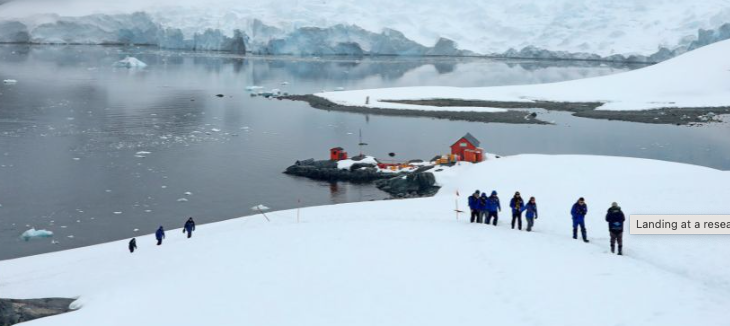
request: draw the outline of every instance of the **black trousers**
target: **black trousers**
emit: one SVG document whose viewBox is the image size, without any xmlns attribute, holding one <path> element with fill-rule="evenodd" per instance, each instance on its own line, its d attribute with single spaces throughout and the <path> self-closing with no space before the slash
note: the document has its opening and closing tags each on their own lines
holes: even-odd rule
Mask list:
<svg viewBox="0 0 730 326">
<path fill-rule="evenodd" d="M 511 226 L 513 230 L 515 227 L 515 223 L 517 220 L 518 224 L 518 229 L 521 230 L 522 226 L 521 212 L 514 212 L 513 210 L 512 217 L 512 221 Z"/>
<path fill-rule="evenodd" d="M 495 226 L 497 225 L 498 217 L 498 213 L 497 211 L 491 212 L 491 211 L 487 213 L 487 217 L 485 223 L 489 225 L 492 218 L 493 217 L 494 217 L 493 224 Z"/>
<path fill-rule="evenodd" d="M 479 216 L 479 211 L 477 210 L 472 209 L 471 212 L 471 223 L 477 222 L 476 221 Z"/>
<path fill-rule="evenodd" d="M 615 243 L 619 243 L 618 244 L 619 249 L 621 249 L 623 244 L 622 237 L 623 239 L 623 230 L 609 230 L 610 234 L 610 243 L 612 250 L 615 246 Z"/>
</svg>

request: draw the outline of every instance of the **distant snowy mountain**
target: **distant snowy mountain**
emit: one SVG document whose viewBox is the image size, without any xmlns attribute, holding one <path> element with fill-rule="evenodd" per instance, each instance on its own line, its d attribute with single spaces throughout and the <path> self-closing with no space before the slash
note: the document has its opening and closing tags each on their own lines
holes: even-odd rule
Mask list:
<svg viewBox="0 0 730 326">
<path fill-rule="evenodd" d="M 249 51 L 276 54 L 384 54 L 407 55 L 457 55 L 473 53 L 514 57 L 606 59 L 640 61 L 661 61 L 698 45 L 730 36 L 730 0 L 709 0 L 698 2 L 629 0 L 617 1 L 587 0 L 560 0 L 550 1 L 516 0 L 508 2 L 494 0 L 476 1 L 463 0 L 447 1 L 425 0 L 418 1 L 352 0 L 330 1 L 277 0 L 263 1 L 242 0 L 114 1 L 82 0 L 16 0 L 0 5 L 0 42 L 71 43 L 123 43 L 152 44 L 173 48 L 215 50 L 244 40 Z"/>
</svg>

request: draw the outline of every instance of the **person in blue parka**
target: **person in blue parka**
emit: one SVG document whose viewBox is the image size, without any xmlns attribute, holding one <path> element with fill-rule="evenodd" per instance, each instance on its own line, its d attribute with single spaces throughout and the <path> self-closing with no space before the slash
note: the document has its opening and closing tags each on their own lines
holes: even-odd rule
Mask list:
<svg viewBox="0 0 730 326">
<path fill-rule="evenodd" d="M 585 226 L 585 217 L 587 214 L 588 209 L 583 196 L 572 206 L 571 212 L 573 224 L 573 239 L 577 239 L 577 229 L 580 225 L 582 237 L 584 242 L 590 242 L 587 238 L 587 232 Z"/>
<path fill-rule="evenodd" d="M 621 209 L 616 202 L 613 202 L 611 206 L 608 210 L 605 219 L 608 223 L 610 238 L 610 248 L 612 253 L 616 252 L 615 251 L 615 243 L 619 244 L 618 245 L 618 255 L 623 255 L 622 251 L 623 245 L 622 237 L 624 228 L 625 216 Z"/>
<path fill-rule="evenodd" d="M 518 222 L 518 230 L 521 230 L 522 224 L 522 213 L 524 210 L 524 201 L 521 196 L 519 192 L 516 192 L 512 199 L 510 201 L 510 205 L 512 212 L 512 219 L 511 226 L 513 230 L 515 227 L 515 222 Z"/>
<path fill-rule="evenodd" d="M 187 233 L 187 237 L 190 238 L 191 238 L 193 230 L 194 232 L 195 230 L 195 222 L 194 222 L 192 217 L 189 217 L 189 218 L 184 225 L 183 232 L 184 233 L 188 232 Z"/>
<path fill-rule="evenodd" d="M 526 216 L 527 226 L 526 231 L 531 232 L 532 229 L 534 225 L 534 220 L 537 219 L 538 215 L 536 201 L 535 197 L 530 197 L 530 198 L 524 209 L 526 212 L 525 218 Z"/>
<path fill-rule="evenodd" d="M 479 215 L 479 196 L 480 192 L 481 191 L 477 190 L 468 198 L 468 205 L 470 209 L 471 217 L 471 223 L 475 222 Z"/>
<path fill-rule="evenodd" d="M 501 211 L 501 206 L 499 198 L 496 191 L 493 191 L 487 200 L 486 205 L 487 215 L 486 224 L 490 224 L 492 216 L 493 218 L 494 216 L 493 225 L 496 226 L 498 221 L 498 211 Z"/>
<path fill-rule="evenodd" d="M 157 244 L 158 246 L 162 244 L 162 242 L 165 237 L 165 233 L 163 227 L 164 226 L 160 226 L 155 233 L 155 236 L 157 240 Z"/>
<path fill-rule="evenodd" d="M 480 197 L 478 201 L 478 206 L 479 212 L 477 220 L 477 223 L 485 223 L 486 219 L 487 211 L 486 209 L 488 197 L 486 193 L 487 192 L 483 192 Z"/>
</svg>

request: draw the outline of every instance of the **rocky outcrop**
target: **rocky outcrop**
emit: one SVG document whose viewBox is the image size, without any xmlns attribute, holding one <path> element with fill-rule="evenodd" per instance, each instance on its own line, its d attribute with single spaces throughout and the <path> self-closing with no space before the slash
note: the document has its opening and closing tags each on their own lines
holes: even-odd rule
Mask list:
<svg viewBox="0 0 730 326">
<path fill-rule="evenodd" d="M 436 194 L 439 188 L 436 184 L 435 176 L 429 172 L 415 172 L 404 176 L 400 176 L 388 179 L 376 181 L 376 187 L 381 190 L 386 192 L 393 196 L 398 198 L 415 197 L 432 196 Z"/>
<path fill-rule="evenodd" d="M 36 319 L 60 314 L 72 311 L 70 306 L 74 299 L 60 298 L 46 298 L 42 299 L 0 299 L 0 326 L 5 326 L 14 325 L 19 323 Z"/>
<path fill-rule="evenodd" d="M 284 173 L 292 175 L 301 176 L 317 180 L 332 181 L 345 181 L 359 183 L 370 182 L 381 179 L 393 177 L 393 174 L 388 174 L 380 172 L 371 164 L 360 163 L 356 163 L 349 169 L 341 169 L 337 168 L 337 161 L 325 160 L 316 161 L 312 159 L 299 161 L 295 164 L 287 168 Z"/>
</svg>

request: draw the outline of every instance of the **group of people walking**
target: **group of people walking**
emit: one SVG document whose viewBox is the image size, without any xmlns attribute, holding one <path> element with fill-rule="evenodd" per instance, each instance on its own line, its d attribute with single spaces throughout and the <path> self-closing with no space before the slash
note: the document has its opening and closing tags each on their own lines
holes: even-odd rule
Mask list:
<svg viewBox="0 0 730 326">
<path fill-rule="evenodd" d="M 469 197 L 468 202 L 471 213 L 470 223 L 481 223 L 497 225 L 499 212 L 501 212 L 501 205 L 500 200 L 496 191 L 492 191 L 489 196 L 485 193 L 478 190 Z M 534 222 L 538 217 L 538 211 L 535 197 L 531 197 L 526 203 L 522 198 L 520 192 L 516 192 L 511 199 L 509 204 L 512 216 L 511 227 L 514 230 L 516 225 L 518 230 L 522 230 L 522 214 L 526 211 L 525 218 L 527 223 L 526 231 L 531 232 L 534 226 Z M 610 237 L 610 245 L 612 254 L 616 252 L 616 244 L 618 247 L 618 255 L 622 255 L 623 243 L 623 225 L 625 221 L 625 215 L 615 201 L 608 210 L 605 220 L 608 224 Z M 587 243 L 589 242 L 585 225 L 585 218 L 588 212 L 587 204 L 582 196 L 571 208 L 571 214 L 573 229 L 573 239 L 578 239 L 578 230 L 580 229 L 582 240 Z"/>
<path fill-rule="evenodd" d="M 182 232 L 187 234 L 187 238 L 191 238 L 194 230 L 195 232 L 195 223 L 192 217 L 188 217 L 190 218 L 185 222 Z M 155 237 L 157 241 L 157 246 L 162 245 L 162 243 L 165 238 L 165 232 L 163 226 L 160 226 L 155 233 Z M 136 238 L 133 238 L 129 241 L 128 248 L 131 254 L 137 249 Z"/>
</svg>

